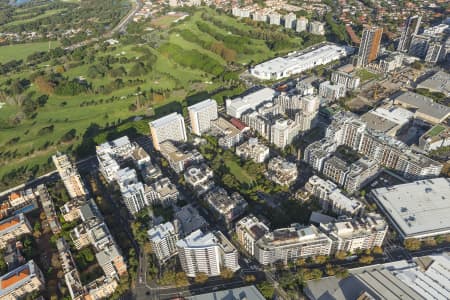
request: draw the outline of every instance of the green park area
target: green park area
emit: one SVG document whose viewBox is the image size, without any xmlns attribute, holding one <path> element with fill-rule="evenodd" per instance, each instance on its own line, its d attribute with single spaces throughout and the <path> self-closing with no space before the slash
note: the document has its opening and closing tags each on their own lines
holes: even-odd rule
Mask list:
<svg viewBox="0 0 450 300">
<path fill-rule="evenodd" d="M 377 74 L 371 72 L 365 69 L 361 68 L 362 69 L 358 69 L 356 73 L 360 78 L 361 82 L 364 82 L 369 81 L 374 79 L 378 79 L 380 76 Z"/>
<path fill-rule="evenodd" d="M 237 76 L 250 63 L 257 63 L 293 50 L 302 48 L 321 41 L 321 37 L 304 35 L 291 37 L 292 33 L 237 20 L 224 14 L 206 8 L 198 10 L 183 20 L 172 24 L 166 29 L 145 30 L 151 26 L 151 20 L 143 23 L 130 23 L 127 34 L 116 38 L 119 43 L 115 45 L 99 43 L 94 47 L 83 47 L 66 53 L 53 41 L 49 52 L 47 43 L 36 43 L 31 47 L 20 45 L 0 47 L 0 58 L 0 102 L 5 103 L 0 110 L 0 190 L 29 178 L 46 172 L 53 168 L 50 158 L 56 151 L 70 152 L 78 158 L 95 153 L 95 145 L 120 134 L 148 134 L 148 120 L 176 111 L 186 114 L 186 107 L 210 96 L 222 104 L 225 97 L 240 94 L 245 88 Z M 230 167 L 239 181 L 247 183 L 251 182 L 251 177 L 237 171 L 232 163 Z"/>
</svg>

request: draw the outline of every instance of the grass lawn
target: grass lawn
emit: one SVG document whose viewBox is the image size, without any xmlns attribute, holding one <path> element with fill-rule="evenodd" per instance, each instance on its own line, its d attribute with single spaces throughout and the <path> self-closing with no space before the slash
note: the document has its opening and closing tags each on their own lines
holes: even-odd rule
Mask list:
<svg viewBox="0 0 450 300">
<path fill-rule="evenodd" d="M 0 63 L 4 63 L 8 61 L 21 59 L 25 59 L 31 54 L 42 51 L 47 51 L 49 48 L 49 42 L 37 42 L 35 43 L 16 44 L 14 45 L 0 46 Z M 61 42 L 55 41 L 51 41 L 50 48 L 55 48 L 59 46 Z"/>
<path fill-rule="evenodd" d="M 433 137 L 439 134 L 446 129 L 444 128 L 446 127 L 440 126 L 442 125 L 437 125 L 435 126 L 430 130 L 428 135 L 431 137 Z"/>
<path fill-rule="evenodd" d="M 51 9 L 40 15 L 30 18 L 21 18 L 12 22 L 4 24 L 3 27 L 6 27 L 20 25 L 32 22 L 49 17 L 60 13 L 66 11 L 66 9 Z"/>
<path fill-rule="evenodd" d="M 245 170 L 240 167 L 239 164 L 234 161 L 230 160 L 225 160 L 225 164 L 230 170 L 230 171 L 236 178 L 239 182 L 247 184 L 251 184 L 254 180 L 254 178 L 248 174 Z"/>
<path fill-rule="evenodd" d="M 365 82 L 370 80 L 377 79 L 381 76 L 380 75 L 373 73 L 365 69 L 360 69 L 356 71 L 357 75 L 358 76 L 359 76 L 362 82 Z"/>
</svg>

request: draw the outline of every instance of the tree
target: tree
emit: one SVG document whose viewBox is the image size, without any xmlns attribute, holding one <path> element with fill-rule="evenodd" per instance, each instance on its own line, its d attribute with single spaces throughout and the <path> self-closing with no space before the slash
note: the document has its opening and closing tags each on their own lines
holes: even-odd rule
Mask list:
<svg viewBox="0 0 450 300">
<path fill-rule="evenodd" d="M 258 290 L 260 291 L 263 296 L 267 299 L 272 299 L 274 294 L 275 290 L 274 286 L 266 281 L 265 281 L 260 284 L 257 285 Z"/>
<path fill-rule="evenodd" d="M 384 254 L 383 253 L 383 249 L 379 246 L 375 246 L 372 250 L 373 254 L 378 255 Z"/>
<path fill-rule="evenodd" d="M 222 278 L 228 280 L 233 278 L 234 274 L 232 270 L 228 268 L 227 269 L 226 267 L 222 269 L 220 275 Z"/>
<path fill-rule="evenodd" d="M 437 245 L 437 243 L 435 239 L 436 238 L 430 237 L 424 240 L 425 245 L 429 247 L 433 247 Z"/>
<path fill-rule="evenodd" d="M 370 264 L 372 263 L 374 259 L 373 256 L 367 255 L 362 255 L 364 256 L 360 257 L 359 262 L 363 264 Z"/>
<path fill-rule="evenodd" d="M 329 276 L 334 276 L 336 274 L 336 270 L 334 269 L 333 265 L 332 265 L 328 263 L 326 266 L 325 273 Z"/>
<path fill-rule="evenodd" d="M 326 262 L 328 260 L 327 256 L 322 255 L 318 255 L 314 257 L 314 262 L 317 264 L 322 264 Z"/>
<path fill-rule="evenodd" d="M 349 274 L 347 269 L 342 267 L 338 267 L 336 271 L 336 277 L 341 278 L 346 278 L 350 275 Z"/>
<path fill-rule="evenodd" d="M 200 284 L 204 284 L 208 281 L 208 277 L 206 273 L 200 272 L 198 272 L 194 280 L 196 282 L 194 283 Z"/>
<path fill-rule="evenodd" d="M 421 241 L 417 239 L 411 238 L 410 239 L 406 239 L 404 242 L 404 246 L 407 250 L 412 251 L 420 250 L 421 246 Z"/>
<path fill-rule="evenodd" d="M 335 258 L 339 260 L 345 260 L 347 256 L 347 253 L 343 251 L 337 251 L 335 255 Z"/>
<path fill-rule="evenodd" d="M 296 260 L 296 265 L 299 266 L 304 266 L 306 264 L 306 260 L 304 258 L 300 258 Z"/>
<path fill-rule="evenodd" d="M 5 260 L 4 259 L 4 254 L 2 251 L 0 254 L 0 276 L 5 274 L 7 272 L 8 268 Z"/>
<path fill-rule="evenodd" d="M 244 277 L 244 281 L 247 283 L 251 283 L 256 281 L 256 277 L 253 275 L 247 275 Z"/>
</svg>

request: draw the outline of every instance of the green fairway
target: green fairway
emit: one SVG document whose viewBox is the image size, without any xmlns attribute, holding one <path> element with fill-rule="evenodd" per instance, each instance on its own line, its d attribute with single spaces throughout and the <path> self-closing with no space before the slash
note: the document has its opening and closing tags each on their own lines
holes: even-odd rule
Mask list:
<svg viewBox="0 0 450 300">
<path fill-rule="evenodd" d="M 20 25 L 40 20 L 63 12 L 67 10 L 64 9 L 51 9 L 53 10 L 48 10 L 44 13 L 27 19 L 27 15 L 19 15 L 19 16 L 15 21 L 4 24 L 3 27 L 6 27 Z"/>
<path fill-rule="evenodd" d="M 0 46 L 0 63 L 4 63 L 8 61 L 15 60 L 26 59 L 28 55 L 41 51 L 46 51 L 50 48 L 52 49 L 61 45 L 58 41 L 52 41 L 50 42 L 43 42 L 29 43 L 12 45 L 4 46 Z"/>
</svg>

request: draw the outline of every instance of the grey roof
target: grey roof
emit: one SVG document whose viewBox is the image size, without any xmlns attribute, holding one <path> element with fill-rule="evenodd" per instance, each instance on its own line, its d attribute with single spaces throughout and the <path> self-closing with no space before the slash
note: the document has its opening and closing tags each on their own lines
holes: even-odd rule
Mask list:
<svg viewBox="0 0 450 300">
<path fill-rule="evenodd" d="M 373 196 L 403 237 L 426 235 L 431 235 L 450 230 L 450 224 L 447 219 L 450 214 L 450 179 L 446 178 L 437 178 L 433 179 L 422 180 L 390 187 L 372 190 Z"/>
<path fill-rule="evenodd" d="M 440 71 L 439 71 L 429 78 L 418 84 L 418 88 L 423 88 L 427 89 L 431 91 L 440 92 L 448 96 L 450 96 L 450 74 Z"/>
<path fill-rule="evenodd" d="M 435 102 L 430 98 L 419 94 L 408 91 L 398 96 L 395 100 L 397 102 L 408 105 L 408 106 L 416 108 L 418 112 L 440 120 L 444 119 L 450 115 L 450 107 L 445 106 Z"/>
<path fill-rule="evenodd" d="M 366 267 L 350 270 L 350 276 L 346 278 L 338 278 L 335 276 L 326 277 L 319 280 L 311 281 L 307 282 L 304 291 L 309 299 L 332 300 L 338 300 L 357 299 L 361 294 L 365 293 L 376 299 L 400 299 L 405 300 L 409 299 L 414 300 L 425 299 L 406 284 L 399 279 L 382 265 Z"/>
<path fill-rule="evenodd" d="M 250 300 L 265 300 L 261 293 L 257 290 L 255 286 L 248 286 L 226 290 L 209 293 L 202 294 L 188 297 L 187 300 L 239 300 L 243 299 Z"/>
</svg>

